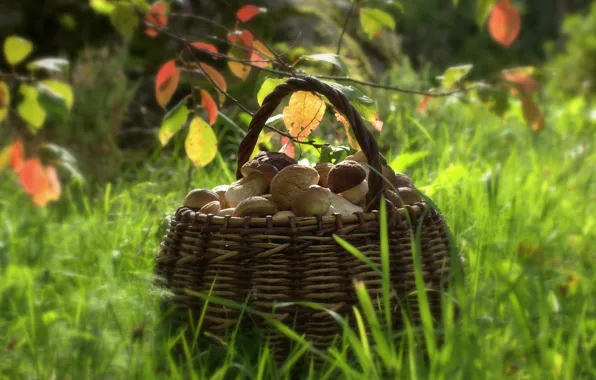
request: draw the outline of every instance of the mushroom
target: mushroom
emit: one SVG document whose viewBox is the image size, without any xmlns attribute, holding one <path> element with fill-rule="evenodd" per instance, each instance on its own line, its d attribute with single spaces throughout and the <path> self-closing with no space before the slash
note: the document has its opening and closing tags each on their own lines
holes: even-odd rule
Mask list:
<svg viewBox="0 0 596 380">
<path fill-rule="evenodd" d="M 320 186 L 324 187 L 328 187 L 328 176 L 329 172 L 334 166 L 334 164 L 326 162 L 324 163 L 320 163 L 314 166 L 314 168 L 318 173 L 320 177 L 318 184 Z"/>
<path fill-rule="evenodd" d="M 218 216 L 230 216 L 234 214 L 235 208 L 226 208 L 221 210 L 215 214 Z"/>
<path fill-rule="evenodd" d="M 183 203 L 185 207 L 188 207 L 194 209 L 201 209 L 205 205 L 210 202 L 215 201 L 219 201 L 218 195 L 214 192 L 210 190 L 204 189 L 193 189 L 186 195 Z"/>
<path fill-rule="evenodd" d="M 292 216 L 297 216 L 291 211 L 287 211 L 280 211 L 274 214 L 273 217 L 274 218 L 280 219 L 282 218 L 286 219 Z"/>
<path fill-rule="evenodd" d="M 327 188 L 316 185 L 311 185 L 308 189 L 300 193 L 299 196 L 294 199 L 292 206 L 292 211 L 298 216 L 308 216 L 325 215 L 330 207 L 331 201 L 331 191 Z"/>
<path fill-rule="evenodd" d="M 222 209 L 229 207 L 229 205 L 225 196 L 226 191 L 229 189 L 230 185 L 220 185 L 213 188 L 212 191 L 216 193 L 219 197 L 220 203 Z"/>
<path fill-rule="evenodd" d="M 342 215 L 350 215 L 356 212 L 363 212 L 363 208 L 353 204 L 345 199 L 331 192 L 330 199 L 330 206 L 327 215 L 333 215 L 334 213 L 338 213 Z"/>
<path fill-rule="evenodd" d="M 288 166 L 297 164 L 296 160 L 288 156 L 284 153 L 278 152 L 261 152 L 255 156 L 252 161 L 256 161 L 269 164 L 275 167 L 279 172 L 283 169 Z"/>
<path fill-rule="evenodd" d="M 262 197 L 258 196 L 255 196 L 245 199 L 238 204 L 232 216 L 237 217 L 243 217 L 247 216 L 256 217 L 261 217 L 277 213 L 277 209 L 274 203 Z"/>
<path fill-rule="evenodd" d="M 266 162 L 259 161 L 259 160 L 254 159 L 242 165 L 241 171 L 242 175 L 246 177 L 253 173 L 262 174 L 268 181 L 269 184 L 273 178 L 279 171 L 276 167 Z"/>
<path fill-rule="evenodd" d="M 315 169 L 308 166 L 295 164 L 286 167 L 279 172 L 273 179 L 271 183 L 271 193 L 274 201 L 281 210 L 288 210 L 292 205 L 295 198 L 303 191 L 309 188 L 309 186 L 317 184 L 319 180 L 319 175 Z"/>
<path fill-rule="evenodd" d="M 402 204 L 409 205 L 423 201 L 420 195 L 412 189 L 408 187 L 401 187 L 397 189 L 397 194 L 401 201 L 397 202 L 392 202 L 396 206 L 401 208 Z"/>
<path fill-rule="evenodd" d="M 363 166 L 355 161 L 347 160 L 349 161 L 344 161 L 334 166 L 329 173 L 328 180 L 329 189 L 335 193 L 340 195 L 352 203 L 357 204 L 363 200 L 368 190 L 368 182 L 366 181 L 367 173 Z"/>
<path fill-rule="evenodd" d="M 358 162 L 359 163 L 368 163 L 368 160 L 364 153 L 360 150 L 353 154 L 346 157 L 345 160 L 349 160 Z"/>
<path fill-rule="evenodd" d="M 397 189 L 404 187 L 413 189 L 414 188 L 414 184 L 412 180 L 406 175 L 402 173 L 395 173 L 395 176 L 393 180 L 392 185 Z"/>
<path fill-rule="evenodd" d="M 230 207 L 236 207 L 241 201 L 254 196 L 258 196 L 264 194 L 269 185 L 268 180 L 261 173 L 251 173 L 251 174 L 231 184 L 225 194 L 227 202 Z"/>
<path fill-rule="evenodd" d="M 220 202 L 218 201 L 212 201 L 203 206 L 199 211 L 200 213 L 209 214 L 215 214 L 219 212 L 221 208 Z"/>
</svg>

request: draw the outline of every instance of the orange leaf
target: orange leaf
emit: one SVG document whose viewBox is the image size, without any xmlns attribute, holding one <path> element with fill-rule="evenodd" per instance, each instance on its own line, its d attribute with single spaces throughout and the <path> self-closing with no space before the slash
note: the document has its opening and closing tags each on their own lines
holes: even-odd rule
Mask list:
<svg viewBox="0 0 596 380">
<path fill-rule="evenodd" d="M 295 149 L 291 141 L 288 137 L 284 136 L 281 139 L 282 148 L 282 152 L 292 158 L 295 158 Z"/>
<path fill-rule="evenodd" d="M 534 71 L 534 67 L 520 67 L 503 71 L 502 74 L 507 81 L 512 82 L 520 86 L 526 93 L 530 94 L 536 91 L 538 86 L 537 81 L 532 78 L 530 74 Z M 518 90 L 512 86 L 511 91 L 514 96 L 518 96 Z"/>
<path fill-rule="evenodd" d="M 47 180 L 48 186 L 47 192 L 49 200 L 59 200 L 61 193 L 61 185 L 56 169 L 52 166 L 46 166 L 46 173 L 48 181 Z"/>
<path fill-rule="evenodd" d="M 24 162 L 25 152 L 23 145 L 20 139 L 17 139 L 12 145 L 10 151 L 10 164 L 13 171 L 17 173 L 21 170 Z"/>
<path fill-rule="evenodd" d="M 269 49 L 260 41 L 256 39 L 253 43 L 253 49 L 257 50 L 260 55 L 267 58 L 271 59 L 275 59 L 275 54 Z"/>
<path fill-rule="evenodd" d="M 427 95 L 424 96 L 424 97 L 419 103 L 417 107 L 417 108 L 419 112 L 423 112 L 427 106 L 431 99 L 431 96 Z"/>
<path fill-rule="evenodd" d="M 253 46 L 254 37 L 252 33 L 251 32 L 246 30 L 242 31 L 236 30 L 237 31 L 230 32 L 227 34 L 227 38 L 229 42 L 236 44 L 239 39 L 242 43 L 242 44 L 249 48 Z"/>
<path fill-rule="evenodd" d="M 375 114 L 375 121 L 373 121 L 371 122 L 374 128 L 379 132 L 381 132 L 384 123 L 379 118 L 378 112 L 376 113 Z"/>
<path fill-rule="evenodd" d="M 219 101 L 220 105 L 224 103 L 225 97 L 225 92 L 227 92 L 227 84 L 225 79 L 221 73 L 216 69 L 211 66 L 204 63 L 198 63 L 198 64 L 202 71 L 204 75 L 208 77 L 215 83 L 218 88 L 217 89 L 219 93 Z"/>
<path fill-rule="evenodd" d="M 204 90 L 201 90 L 201 96 L 202 104 L 206 111 L 209 119 L 209 124 L 212 125 L 214 124 L 217 118 L 218 114 L 218 109 L 216 103 L 208 92 Z"/>
<path fill-rule="evenodd" d="M 180 78 L 180 70 L 177 68 L 174 60 L 170 60 L 163 65 L 159 70 L 156 77 L 156 83 L 155 90 L 157 103 L 164 109 L 171 99 L 177 88 Z"/>
<path fill-rule="evenodd" d="M 544 116 L 538 106 L 530 96 L 522 92 L 518 92 L 518 96 L 522 104 L 523 115 L 527 123 L 532 129 L 533 131 L 538 132 L 542 130 L 545 126 L 544 121 Z"/>
<path fill-rule="evenodd" d="M 489 32 L 492 38 L 498 43 L 506 47 L 510 46 L 516 39 L 520 31 L 521 25 L 521 20 L 518 9 L 507 0 L 499 0 L 493 7 L 490 14 L 488 24 Z"/>
<path fill-rule="evenodd" d="M 283 109 L 283 118 L 285 125 L 291 136 L 296 137 L 301 141 L 312 132 L 319 124 L 323 117 L 326 107 L 325 102 L 318 96 L 310 92 L 304 91 L 299 91 L 292 94 L 288 106 Z"/>
<path fill-rule="evenodd" d="M 252 65 L 262 68 L 267 66 L 268 65 L 267 58 L 261 55 L 259 51 L 258 51 L 253 48 L 249 60 Z"/>
<path fill-rule="evenodd" d="M 168 20 L 168 16 L 165 14 L 167 10 L 167 6 L 163 1 L 155 2 L 145 17 L 145 24 L 149 26 L 145 31 L 146 35 L 151 38 L 155 38 L 159 33 L 159 31 L 151 27 L 152 26 L 159 28 L 163 28 L 167 26 Z"/>
<path fill-rule="evenodd" d="M 26 192 L 31 195 L 34 195 L 38 193 L 43 190 L 46 185 L 47 178 L 43 166 L 37 158 L 32 158 L 25 161 L 22 165 L 19 172 L 19 180 L 25 191 Z"/>
<path fill-rule="evenodd" d="M 360 150 L 361 149 L 355 135 L 351 126 L 345 117 L 340 113 L 336 111 L 335 112 L 335 116 L 338 121 L 343 124 L 346 131 L 348 142 L 351 147 L 356 150 Z"/>
<path fill-rule="evenodd" d="M 251 19 L 255 16 L 266 11 L 264 8 L 260 8 L 254 5 L 246 5 L 242 7 L 237 11 L 236 16 L 240 21 L 245 22 L 246 22 Z"/>
<path fill-rule="evenodd" d="M 218 52 L 217 48 L 214 45 L 200 42 L 194 42 L 190 44 L 190 45 L 201 50 L 217 54 Z"/>
</svg>

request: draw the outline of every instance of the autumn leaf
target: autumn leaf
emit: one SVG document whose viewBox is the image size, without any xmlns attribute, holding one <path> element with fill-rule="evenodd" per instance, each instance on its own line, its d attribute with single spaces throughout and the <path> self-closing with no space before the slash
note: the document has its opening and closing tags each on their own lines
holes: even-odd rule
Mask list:
<svg viewBox="0 0 596 380">
<path fill-rule="evenodd" d="M 377 111 L 376 115 L 375 120 L 371 122 L 371 123 L 375 129 L 379 132 L 381 132 L 384 124 L 382 120 L 381 122 Z"/>
<path fill-rule="evenodd" d="M 61 193 L 61 185 L 56 171 L 53 166 L 46 166 L 44 176 L 45 174 L 45 178 L 42 182 L 42 186 L 38 192 L 33 195 L 33 200 L 34 204 L 38 207 L 44 207 L 50 202 L 59 200 Z"/>
<path fill-rule="evenodd" d="M 287 155 L 292 158 L 295 158 L 295 149 L 290 139 L 291 138 L 285 137 L 287 136 L 282 136 L 281 140 L 281 144 L 282 146 L 281 151 Z"/>
<path fill-rule="evenodd" d="M 20 139 L 16 139 L 10 148 L 10 165 L 12 170 L 17 173 L 20 171 L 23 165 L 25 156 L 25 150 L 23 145 Z"/>
<path fill-rule="evenodd" d="M 5 118 L 8 113 L 10 102 L 10 93 L 8 85 L 4 82 L 0 82 L 0 122 L 2 122 Z"/>
<path fill-rule="evenodd" d="M 360 150 L 360 147 L 356 137 L 351 126 L 347 120 L 342 114 L 337 111 L 335 111 L 335 116 L 338 121 L 342 124 L 343 124 L 346 131 L 348 142 L 351 148 L 356 150 Z"/>
<path fill-rule="evenodd" d="M 521 20 L 518 9 L 507 0 L 499 0 L 493 7 L 490 14 L 488 24 L 489 32 L 492 38 L 498 43 L 506 47 L 510 46 L 516 39 L 520 31 L 521 25 Z"/>
<path fill-rule="evenodd" d="M 231 72 L 237 77 L 242 80 L 245 80 L 249 75 L 252 68 L 251 66 L 234 60 L 228 60 L 228 66 Z M 246 52 L 242 49 L 234 45 L 228 52 L 228 56 L 233 59 L 237 59 L 241 60 L 246 59 Z"/>
<path fill-rule="evenodd" d="M 23 98 L 22 102 L 18 105 L 17 110 L 19 116 L 29 124 L 33 133 L 36 133 L 43 125 L 46 119 L 47 114 L 38 101 L 39 91 L 37 87 L 26 84 L 21 84 L 19 90 L 19 91 Z"/>
<path fill-rule="evenodd" d="M 165 13 L 167 12 L 167 6 L 163 1 L 159 1 L 154 3 L 149 11 L 145 17 L 145 25 L 149 26 L 145 31 L 146 35 L 151 38 L 155 38 L 159 33 L 159 31 L 151 27 L 152 26 L 159 28 L 163 28 L 167 26 L 168 21 L 168 17 Z"/>
<path fill-rule="evenodd" d="M 180 70 L 177 68 L 174 60 L 170 60 L 160 67 L 156 77 L 155 91 L 157 103 L 165 110 L 167 104 L 168 104 L 176 90 L 180 79 Z"/>
<path fill-rule="evenodd" d="M 510 69 L 502 71 L 502 74 L 505 79 L 506 80 L 520 86 L 526 93 L 530 94 L 536 91 L 538 87 L 538 84 L 536 80 L 532 78 L 535 68 L 531 66 L 527 66 L 525 67 L 517 67 Z M 518 96 L 518 90 L 512 86 L 511 91 L 512 95 Z"/>
<path fill-rule="evenodd" d="M 544 128 L 545 124 L 544 120 L 544 116 L 538 106 L 531 97 L 531 96 L 523 92 L 518 92 L 518 96 L 521 102 L 523 114 L 524 118 L 533 131 L 538 132 Z"/>
<path fill-rule="evenodd" d="M 271 93 L 278 85 L 284 82 L 284 79 L 267 78 L 262 84 L 257 94 L 257 101 L 259 106 L 261 106 L 265 97 Z"/>
<path fill-rule="evenodd" d="M 39 159 L 35 158 L 31 158 L 23 162 L 18 173 L 19 173 L 19 181 L 25 192 L 31 195 L 34 195 L 43 190 L 44 186 L 46 185 L 45 182 L 47 180 L 45 171 Z"/>
<path fill-rule="evenodd" d="M 427 95 L 425 95 L 418 105 L 417 108 L 419 112 L 423 112 L 426 108 L 428 104 L 431 100 L 431 96 Z"/>
<path fill-rule="evenodd" d="M 214 124 L 217 118 L 218 114 L 218 109 L 216 103 L 208 92 L 202 89 L 201 90 L 201 97 L 202 105 L 205 109 L 207 113 L 209 120 L 209 124 L 212 125 Z"/>
<path fill-rule="evenodd" d="M 6 38 L 4 44 L 4 55 L 8 63 L 13 66 L 19 63 L 29 56 L 33 48 L 33 44 L 28 40 L 14 35 Z"/>
<path fill-rule="evenodd" d="M 318 96 L 310 92 L 304 91 L 297 91 L 290 98 L 289 105 L 283 109 L 283 121 L 291 136 L 297 137 L 299 141 L 308 136 L 319 124 L 323 117 L 326 107 L 325 102 Z"/>
<path fill-rule="evenodd" d="M 213 53 L 218 54 L 218 50 L 217 49 L 214 45 L 206 43 L 200 42 L 194 42 L 190 44 L 190 45 L 200 50 L 202 50 Z"/>
<path fill-rule="evenodd" d="M 274 59 L 275 55 L 270 49 L 266 47 L 264 43 L 258 40 L 254 40 L 256 41 L 253 41 L 253 49 L 260 55 L 268 59 Z"/>
<path fill-rule="evenodd" d="M 266 12 L 266 8 L 260 8 L 254 5 L 246 5 L 242 7 L 237 11 L 236 16 L 240 21 L 245 22 L 249 21 L 251 19 L 258 14 Z"/>
<path fill-rule="evenodd" d="M 239 30 L 235 30 L 237 31 L 230 32 L 227 34 L 227 38 L 229 42 L 236 44 L 239 40 L 245 46 L 252 49 L 254 38 L 253 34 L 250 31 L 246 30 L 241 31 Z"/>
<path fill-rule="evenodd" d="M 189 131 L 185 143 L 185 149 L 188 156 L 197 168 L 201 168 L 207 165 L 213 160 L 217 153 L 218 148 L 217 143 L 217 138 L 211 126 L 201 118 L 195 117 L 190 124 Z"/>
<path fill-rule="evenodd" d="M 182 128 L 186 122 L 188 115 L 188 108 L 186 104 L 188 97 L 184 97 L 176 106 L 166 113 L 162 122 L 158 135 L 161 145 L 164 146 L 168 143 L 172 136 L 178 132 Z"/>
<path fill-rule="evenodd" d="M 210 78 L 215 84 L 218 88 L 217 89 L 219 93 L 219 104 L 221 105 L 225 100 L 225 92 L 227 92 L 227 84 L 225 79 L 221 73 L 216 69 L 211 66 L 204 63 L 198 63 L 198 64 L 204 75 Z"/>
</svg>

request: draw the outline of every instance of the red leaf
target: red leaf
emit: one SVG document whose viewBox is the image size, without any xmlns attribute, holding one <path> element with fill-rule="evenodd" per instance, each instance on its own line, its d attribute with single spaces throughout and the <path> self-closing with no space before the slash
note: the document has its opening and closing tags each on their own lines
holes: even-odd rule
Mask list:
<svg viewBox="0 0 596 380">
<path fill-rule="evenodd" d="M 249 31 L 245 30 L 243 31 L 235 30 L 237 31 L 229 32 L 227 35 L 227 39 L 232 43 L 236 44 L 239 40 L 247 47 L 252 48 L 253 44 L 254 38 L 253 34 Z"/>
<path fill-rule="evenodd" d="M 219 87 L 218 92 L 220 90 L 219 96 L 220 104 L 222 104 L 225 99 L 225 94 L 221 92 L 227 92 L 227 84 L 222 74 L 216 69 L 211 66 L 204 63 L 198 63 L 199 66 L 202 72 L 207 76 Z"/>
<path fill-rule="evenodd" d="M 520 86 L 526 93 L 530 94 L 536 91 L 538 86 L 538 82 L 531 77 L 532 67 L 522 67 L 520 68 L 515 68 L 504 71 L 502 73 L 503 76 L 507 81 L 512 82 Z M 512 86 L 511 91 L 514 96 L 518 96 L 518 90 Z"/>
<path fill-rule="evenodd" d="M 23 163 L 19 172 L 19 180 L 25 191 L 26 192 L 31 195 L 34 195 L 38 193 L 43 190 L 46 185 L 47 178 L 43 166 L 37 158 L 32 158 L 27 160 Z"/>
<path fill-rule="evenodd" d="M 431 99 L 431 96 L 427 95 L 424 96 L 424 97 L 419 103 L 417 107 L 417 108 L 419 112 L 423 112 L 427 106 Z"/>
<path fill-rule="evenodd" d="M 11 145 L 10 152 L 10 164 L 13 171 L 17 173 L 21 170 L 24 162 L 25 152 L 24 148 L 20 139 L 18 139 Z"/>
<path fill-rule="evenodd" d="M 251 19 L 255 16 L 266 11 L 264 8 L 260 8 L 254 5 L 246 5 L 242 7 L 237 11 L 236 16 L 240 21 L 245 22 L 246 22 Z"/>
<path fill-rule="evenodd" d="M 218 109 L 216 103 L 208 92 L 204 90 L 201 90 L 201 96 L 202 104 L 206 111 L 209 119 L 209 124 L 212 125 L 214 124 L 217 118 L 218 114 Z"/>
<path fill-rule="evenodd" d="M 510 4 L 509 0 L 499 0 L 492 8 L 489 18 L 488 26 L 491 37 L 498 43 L 506 47 L 510 46 L 516 39 L 520 31 L 521 25 L 521 19 L 517 7 Z"/>
<path fill-rule="evenodd" d="M 180 77 L 180 70 L 177 68 L 174 60 L 170 60 L 163 65 L 159 70 L 156 77 L 156 85 L 155 90 L 157 103 L 163 108 L 165 109 L 167 104 L 171 99 L 177 88 Z"/>
<path fill-rule="evenodd" d="M 192 45 L 192 46 L 201 50 L 217 54 L 218 52 L 217 48 L 214 45 L 200 42 L 194 42 L 190 44 Z"/>
<path fill-rule="evenodd" d="M 378 112 L 376 113 L 375 114 L 375 121 L 372 122 L 373 127 L 379 132 L 381 132 L 384 123 L 379 118 Z"/>
<path fill-rule="evenodd" d="M 257 50 L 253 47 L 249 60 L 252 65 L 262 68 L 266 67 L 268 64 L 268 59 L 265 57 Z"/>
<path fill-rule="evenodd" d="M 293 145 L 291 141 L 288 137 L 283 136 L 281 139 L 282 148 L 282 152 L 292 158 L 295 158 L 295 150 Z"/>
<path fill-rule="evenodd" d="M 145 17 L 145 25 L 151 26 L 145 30 L 146 35 L 151 38 L 155 38 L 159 33 L 159 31 L 150 27 L 153 26 L 160 28 L 167 26 L 168 20 L 168 16 L 165 14 L 167 10 L 167 5 L 161 1 L 159 1 L 153 4 L 153 5 Z"/>
</svg>

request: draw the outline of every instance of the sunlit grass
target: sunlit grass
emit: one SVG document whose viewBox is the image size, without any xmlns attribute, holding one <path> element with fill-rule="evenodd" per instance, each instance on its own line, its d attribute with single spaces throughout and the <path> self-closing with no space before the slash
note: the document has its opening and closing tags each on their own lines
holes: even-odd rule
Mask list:
<svg viewBox="0 0 596 380">
<path fill-rule="evenodd" d="M 259 379 L 288 378 L 297 372 L 309 379 L 365 378 L 470 379 L 501 378 L 543 378 L 588 379 L 596 377 L 596 312 L 594 263 L 596 259 L 596 193 L 593 131 L 578 126 L 571 117 L 548 115 L 553 124 L 538 136 L 516 119 L 506 121 L 453 106 L 425 119 L 413 114 L 384 126 L 407 134 L 387 160 L 405 168 L 420 189 L 429 195 L 447 219 L 459 252 L 464 255 L 466 276 L 462 289 L 444 297 L 446 313 L 441 320 L 431 320 L 421 298 L 423 324 L 399 331 L 387 327 L 389 286 L 386 282 L 380 303 L 370 298 L 363 284 L 355 284 L 360 303 L 346 324 L 345 316 L 333 315 L 345 330 L 336 347 L 327 352 L 319 351 L 287 326 L 271 321 L 296 344 L 286 360 L 278 369 L 268 348 L 258 340 L 244 341 L 239 333 L 224 341 L 202 336 L 200 315 L 193 331 L 185 333 L 169 329 L 170 316 L 160 309 L 160 301 L 168 293 L 152 286 L 153 258 L 166 227 L 166 217 L 174 212 L 187 190 L 187 163 L 158 155 L 145 166 L 122 174 L 122 180 L 98 189 L 68 189 L 62 202 L 46 210 L 36 210 L 5 173 L 0 189 L 0 375 L 9 378 L 166 378 L 236 378 Z M 223 159 L 191 177 L 193 187 L 207 187 L 230 182 L 233 171 L 223 165 Z M 311 355 L 323 361 L 321 367 L 298 360 Z M 452 322 L 453 297 L 458 302 L 459 320 Z M 378 271 L 386 275 L 386 254 Z M 229 302 L 213 296 L 208 302 Z M 253 311 L 246 308 L 244 318 Z"/>
</svg>

